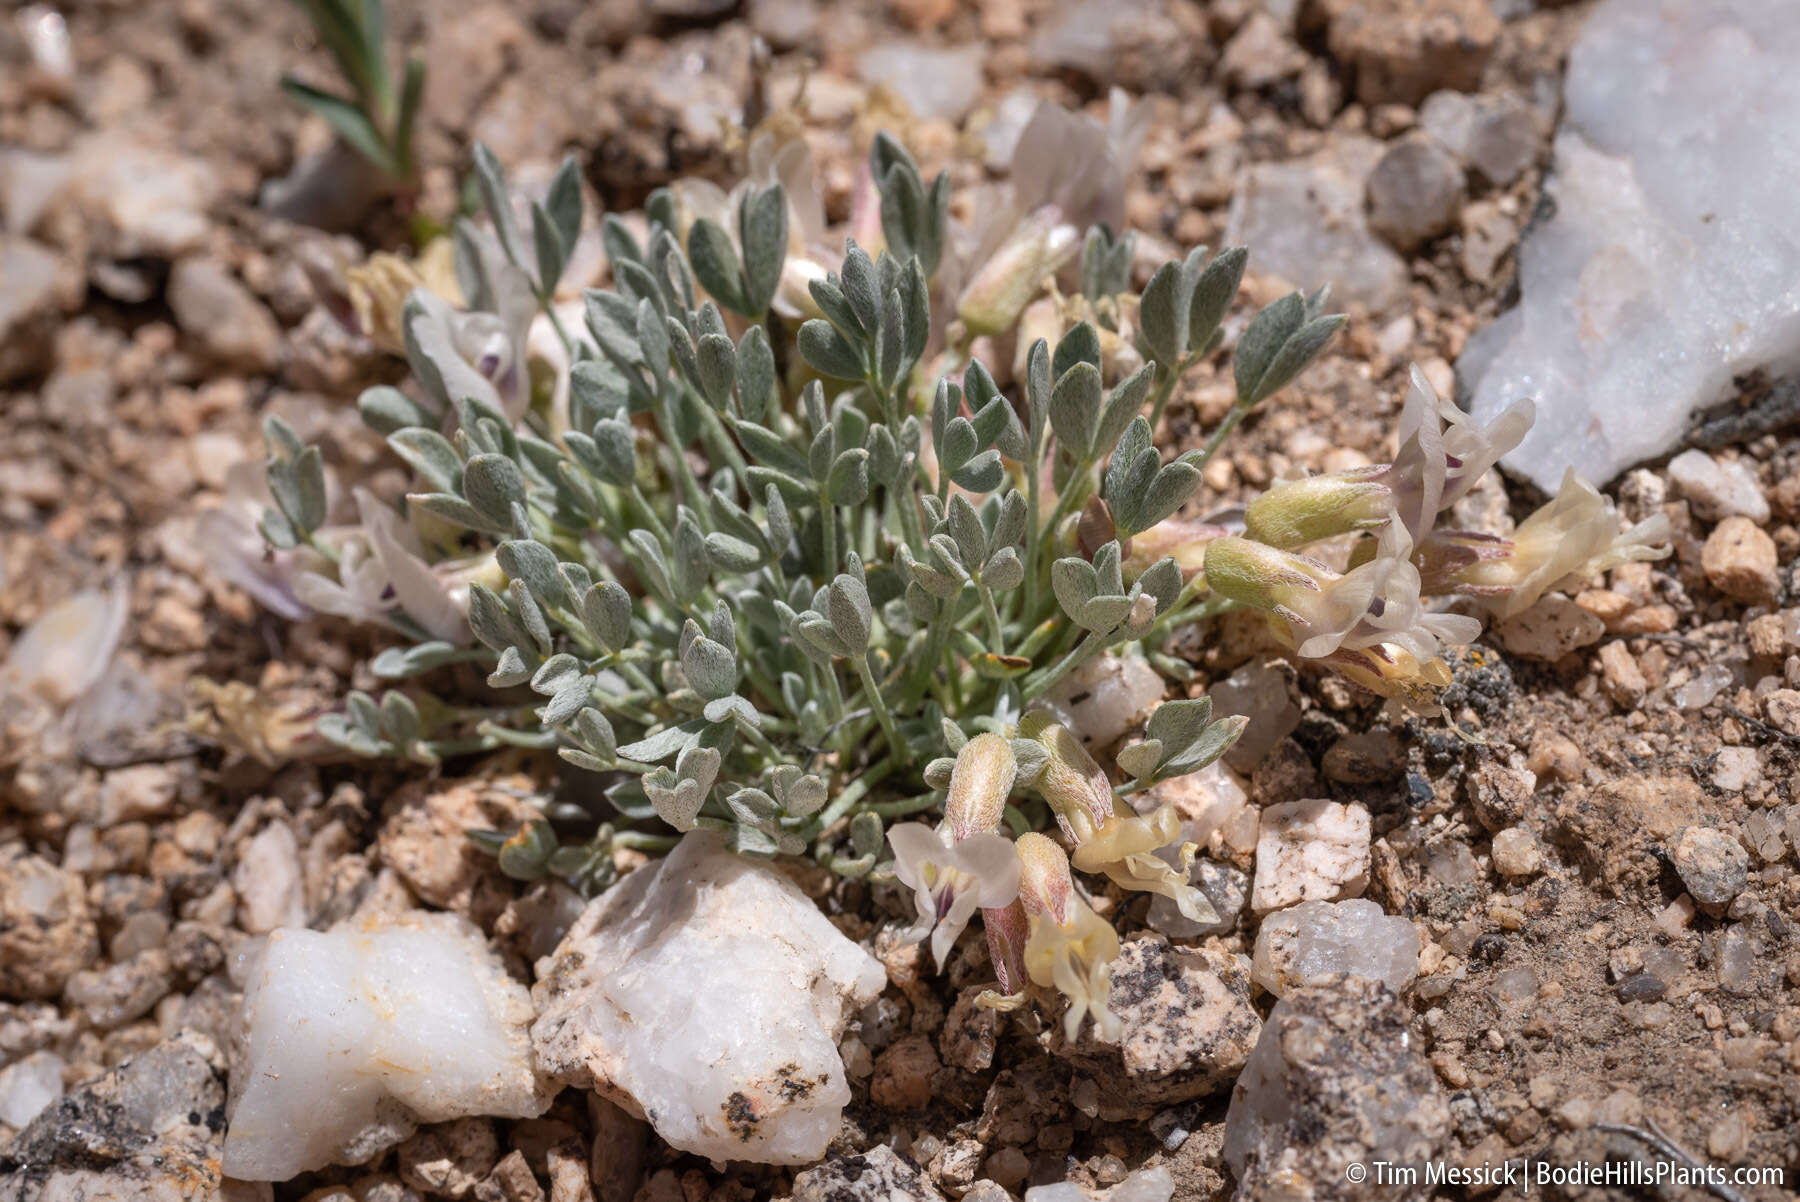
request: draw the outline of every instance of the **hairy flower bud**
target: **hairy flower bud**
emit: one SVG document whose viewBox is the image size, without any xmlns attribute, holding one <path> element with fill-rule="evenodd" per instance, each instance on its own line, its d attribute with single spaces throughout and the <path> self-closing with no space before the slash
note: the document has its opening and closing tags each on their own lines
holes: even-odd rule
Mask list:
<svg viewBox="0 0 1800 1202">
<path fill-rule="evenodd" d="M 1245 512 L 1246 533 L 1254 540 L 1277 548 L 1290 550 L 1324 539 L 1381 526 L 1393 516 L 1392 491 L 1379 478 L 1386 468 L 1374 466 L 1326 475 L 1306 477 L 1278 485 L 1250 503 Z"/>
<path fill-rule="evenodd" d="M 1021 903 L 1015 900 L 1006 907 L 982 910 L 982 917 L 991 961 L 999 987 L 998 995 L 1008 998 L 1020 996 L 1025 988 L 1027 977 L 1024 965 L 1025 949 L 1028 937 L 1028 922 Z"/>
<path fill-rule="evenodd" d="M 1030 213 L 976 273 L 958 299 L 957 314 L 972 334 L 996 334 L 1011 328 L 1043 282 L 1076 252 L 1080 236 L 1074 227 L 1062 222 L 1060 212 L 1055 206 L 1045 206 Z"/>
<path fill-rule="evenodd" d="M 1009 742 L 997 734 L 984 732 L 969 740 L 957 755 L 949 784 L 945 806 L 946 821 L 956 842 L 995 830 L 1003 815 L 1006 802 L 1015 781 L 1017 764 Z"/>
<path fill-rule="evenodd" d="M 1071 1043 L 1077 1037 L 1084 1017 L 1094 1017 L 1096 1039 L 1117 1043 L 1122 1033 L 1122 1020 L 1108 1008 L 1110 992 L 1110 965 L 1120 949 L 1117 933 L 1095 913 L 1075 891 L 1067 859 L 1060 847 L 1046 836 L 1028 832 L 1016 844 L 1021 866 L 1020 899 L 1029 927 L 1023 964 L 1031 980 L 1040 986 L 1057 988 L 1069 1000 L 1063 1028 Z"/>
<path fill-rule="evenodd" d="M 1114 816 L 1113 796 L 1106 774 L 1074 733 L 1056 721 L 1047 711 L 1035 709 L 1025 715 L 1019 726 L 1019 737 L 1038 742 L 1049 754 L 1035 787 L 1049 804 L 1062 830 L 1072 843 L 1081 843 Z"/>
</svg>

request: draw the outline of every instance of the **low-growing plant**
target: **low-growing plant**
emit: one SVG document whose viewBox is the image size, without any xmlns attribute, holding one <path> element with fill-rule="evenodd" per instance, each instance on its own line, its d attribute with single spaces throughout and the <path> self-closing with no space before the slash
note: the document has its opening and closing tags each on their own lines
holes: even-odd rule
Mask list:
<svg viewBox="0 0 1800 1202">
<path fill-rule="evenodd" d="M 1172 630 L 1233 606 L 1263 609 L 1286 645 L 1401 703 L 1425 709 L 1448 677 L 1438 645 L 1473 638 L 1480 622 L 1427 609 L 1422 595 L 1459 593 L 1506 606 L 1596 565 L 1639 553 L 1655 530 L 1619 537 L 1610 506 L 1574 498 L 1587 541 L 1434 532 L 1434 519 L 1522 434 L 1529 407 L 1477 432 L 1415 380 L 1393 465 L 1282 484 L 1250 506 L 1242 533 L 1179 518 L 1223 439 L 1317 357 L 1342 323 L 1320 295 L 1286 295 L 1243 321 L 1229 355 L 1235 402 L 1201 447 L 1165 458 L 1153 430 L 1185 374 L 1222 351 L 1247 253 L 1198 249 L 1162 265 L 1135 291 L 1131 235 L 1069 226 L 1055 207 L 1033 209 L 982 263 L 957 262 L 952 321 L 934 321 L 953 249 L 945 174 L 928 183 L 899 142 L 879 136 L 867 164 L 879 216 L 834 255 L 803 236 L 780 183 L 747 183 L 704 216 L 679 189 L 652 195 L 641 223 L 608 214 L 600 224 L 613 283 L 582 296 L 585 331 L 572 332 L 554 297 L 584 219 L 572 160 L 539 199 L 520 204 L 491 155 L 475 155 L 490 228 L 458 227 L 457 267 L 466 309 L 420 289 L 400 318 L 413 388 L 370 388 L 359 407 L 417 481 L 398 506 L 359 492 L 359 525 L 331 526 L 322 456 L 272 420 L 264 535 L 304 605 L 382 621 L 405 638 L 373 661 L 385 695 L 353 694 L 319 731 L 348 753 L 432 762 L 506 745 L 551 750 L 585 776 L 541 822 L 474 835 L 514 877 L 562 876 L 589 890 L 610 882 L 618 848 L 664 849 L 680 831 L 711 829 L 746 856 L 809 854 L 837 873 L 895 880 L 912 891 L 938 963 L 979 908 L 1000 986 L 987 1004 L 1017 1005 L 1029 980 L 1067 993 L 1070 1038 L 1086 1012 L 1115 1034 L 1104 1000 L 1117 936 L 1073 888 L 1070 868 L 1168 897 L 1194 919 L 1213 911 L 1186 871 L 1195 851 L 1172 808 L 1144 803 L 1146 789 L 1214 763 L 1244 728 L 1203 697 L 1162 702 L 1137 739 L 1101 764 L 1064 706 L 1073 680 L 1091 682 L 1139 656 L 1180 680 L 1191 671 L 1160 648 Z M 533 372 L 516 298 L 535 298 L 568 356 L 565 371 Z M 493 692 L 487 705 L 437 693 L 446 665 L 479 663 Z M 1344 535 L 1361 540 L 1343 574 L 1298 552 Z M 556 828 L 605 806 L 613 812 L 595 833 L 567 841 Z M 1017 367 L 983 360 L 1015 338 Z"/>
<path fill-rule="evenodd" d="M 323 119 L 346 145 L 371 162 L 397 191 L 416 182 L 417 166 L 413 151 L 413 135 L 425 83 L 426 67 L 423 55 L 409 55 L 397 84 L 387 62 L 385 0 L 292 0 L 308 18 L 321 44 L 330 54 L 351 94 L 346 97 L 319 88 L 290 74 L 282 77 L 281 86 L 291 99 Z"/>
</svg>

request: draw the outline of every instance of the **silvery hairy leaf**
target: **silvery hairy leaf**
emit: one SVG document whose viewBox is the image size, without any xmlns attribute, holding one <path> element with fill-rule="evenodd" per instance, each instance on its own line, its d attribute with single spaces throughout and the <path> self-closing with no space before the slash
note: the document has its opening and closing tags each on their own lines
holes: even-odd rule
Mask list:
<svg viewBox="0 0 1800 1202">
<path fill-rule="evenodd" d="M 701 633 L 698 624 L 689 618 L 684 628 L 680 650 L 681 664 L 690 684 L 701 697 L 709 701 L 729 696 L 734 692 L 738 674 L 737 656 L 734 651 Z"/>
<path fill-rule="evenodd" d="M 723 409 L 731 396 L 736 377 L 736 350 L 728 337 L 722 334 L 705 334 L 699 341 L 695 349 L 695 378 L 702 394 L 713 409 Z"/>
<path fill-rule="evenodd" d="M 523 242 L 512 210 L 510 192 L 504 171 L 498 160 L 486 146 L 478 142 L 472 150 L 477 184 L 486 213 L 493 223 L 501 246 L 508 261 L 523 270 L 526 265 Z"/>
<path fill-rule="evenodd" d="M 827 590 L 827 613 L 833 630 L 852 654 L 860 655 L 867 650 L 872 633 L 873 612 L 866 585 L 859 576 L 848 573 L 838 573 Z"/>
<path fill-rule="evenodd" d="M 812 319 L 802 324 L 797 341 L 798 350 L 806 363 L 822 374 L 835 379 L 861 380 L 866 371 L 862 353 L 831 323 L 820 319 Z"/>
<path fill-rule="evenodd" d="M 674 553 L 670 578 L 678 597 L 691 597 L 699 595 L 710 579 L 711 560 L 706 548 L 704 534 L 696 516 L 685 505 L 677 509 L 677 519 L 674 532 Z"/>
<path fill-rule="evenodd" d="M 570 602 L 555 554 L 542 544 L 531 540 L 506 540 L 497 548 L 496 557 L 501 568 L 510 578 L 523 582 L 533 598 L 543 605 L 562 608 L 570 607 Z"/>
<path fill-rule="evenodd" d="M 1059 376 L 1051 392 L 1049 407 L 1049 419 L 1058 439 L 1079 460 L 1088 460 L 1095 454 L 1102 395 L 1101 375 L 1097 366 L 1081 359 Z"/>
<path fill-rule="evenodd" d="M 1220 252 L 1203 270 L 1194 284 L 1188 312 L 1189 327 L 1187 345 L 1191 352 L 1202 352 L 1212 344 L 1222 321 L 1241 284 L 1248 258 L 1246 248 L 1234 247 Z"/>
<path fill-rule="evenodd" d="M 765 558 L 762 549 L 748 541 L 720 531 L 715 531 L 705 536 L 706 549 L 714 564 L 724 572 L 741 574 L 750 572 L 761 566 Z"/>
<path fill-rule="evenodd" d="M 461 491 L 464 463 L 449 441 L 435 430 L 424 427 L 411 427 L 396 431 L 388 436 L 387 443 L 434 491 L 452 493 Z"/>
<path fill-rule="evenodd" d="M 573 245 L 565 241 L 555 221 L 542 202 L 533 202 L 530 207 L 532 237 L 537 286 L 544 294 L 553 291 L 565 268 Z"/>
<path fill-rule="evenodd" d="M 756 318 L 767 310 L 779 285 L 788 245 L 787 204 L 784 191 L 778 183 L 763 189 L 750 189 L 741 200 L 738 216 L 743 258 L 744 299 L 748 309 L 744 316 Z"/>
<path fill-rule="evenodd" d="M 767 332 L 759 324 L 746 331 L 736 347 L 736 390 L 738 415 L 746 421 L 761 422 L 768 411 L 775 391 L 775 364 Z"/>
<path fill-rule="evenodd" d="M 754 316 L 744 292 L 743 275 L 738 253 L 725 229 L 709 218 L 699 218 L 691 227 L 688 240 L 688 255 L 695 277 L 708 294 L 724 307 L 747 316 Z"/>
<path fill-rule="evenodd" d="M 1049 749 L 1036 739 L 1015 739 L 1009 740 L 1016 764 L 1015 784 L 1026 787 L 1034 785 L 1048 763 Z"/>
<path fill-rule="evenodd" d="M 1165 557 L 1144 570 L 1138 578 L 1137 585 L 1154 600 L 1159 614 L 1167 611 L 1179 597 L 1183 586 L 1183 580 L 1179 566 L 1174 559 Z"/>
<path fill-rule="evenodd" d="M 483 644 L 498 653 L 511 648 L 525 648 L 531 645 L 530 637 L 499 595 L 485 585 L 478 582 L 470 585 L 470 607 L 469 616 L 472 631 Z"/>
<path fill-rule="evenodd" d="M 464 496 L 481 517 L 504 528 L 510 525 L 512 505 L 525 500 L 524 481 L 517 464 L 505 456 L 497 454 L 479 454 L 469 460 L 464 469 Z"/>
<path fill-rule="evenodd" d="M 927 764 L 922 774 L 925 782 L 929 787 L 940 790 L 948 788 L 956 762 L 953 756 L 935 758 Z"/>
<path fill-rule="evenodd" d="M 570 728 L 570 733 L 582 749 L 600 760 L 609 762 L 615 759 L 617 753 L 616 736 L 611 724 L 601 711 L 591 706 L 580 710 Z"/>
<path fill-rule="evenodd" d="M 1136 372 L 1118 385 L 1109 396 L 1097 432 L 1094 445 L 1097 453 L 1103 453 L 1115 446 L 1126 429 L 1138 415 L 1148 394 L 1157 372 L 1156 363 L 1152 361 L 1146 363 Z"/>
<path fill-rule="evenodd" d="M 665 598 L 675 595 L 666 558 L 660 541 L 648 531 L 641 529 L 632 529 L 627 538 L 640 554 L 639 568 L 652 591 Z"/>
<path fill-rule="evenodd" d="M 1239 405 L 1257 404 L 1285 385 L 1320 352 L 1345 319 L 1341 315 L 1309 316 L 1307 301 L 1297 291 L 1279 299 L 1256 314 L 1247 325 L 1235 351 L 1233 365 Z"/>
<path fill-rule="evenodd" d="M 869 495 L 869 454 L 864 448 L 856 447 L 841 452 L 833 461 L 826 483 L 826 491 L 831 503 L 841 505 L 860 505 Z"/>
<path fill-rule="evenodd" d="M 793 818 L 806 818 L 822 808 L 828 797 L 827 783 L 817 775 L 805 773 L 795 765 L 785 764 L 773 767 L 769 772 L 770 788 L 785 814 Z"/>
<path fill-rule="evenodd" d="M 583 624 L 588 633 L 610 653 L 617 653 L 629 644 L 631 633 L 630 625 L 632 609 L 630 596 L 622 586 L 612 581 L 605 581 L 595 585 L 586 591 L 581 602 L 581 616 Z"/>
<path fill-rule="evenodd" d="M 358 409 L 364 423 L 378 434 L 389 436 L 405 428 L 432 426 L 438 422 L 439 415 L 428 410 L 392 386 L 378 385 L 363 390 L 358 399 Z"/>
<path fill-rule="evenodd" d="M 1059 380 L 1079 362 L 1089 363 L 1098 371 L 1102 365 L 1102 351 L 1097 330 L 1090 322 L 1082 321 L 1070 329 L 1059 341 L 1054 351 L 1051 366 L 1053 380 Z"/>
</svg>

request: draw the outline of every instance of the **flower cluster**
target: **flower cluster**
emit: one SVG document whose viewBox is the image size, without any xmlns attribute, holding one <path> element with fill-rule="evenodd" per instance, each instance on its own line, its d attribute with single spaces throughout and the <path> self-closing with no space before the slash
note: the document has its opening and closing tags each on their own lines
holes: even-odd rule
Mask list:
<svg viewBox="0 0 1800 1202">
<path fill-rule="evenodd" d="M 1503 619 L 1521 612 L 1549 591 L 1582 581 L 1621 563 L 1667 555 L 1668 525 L 1661 515 L 1622 532 L 1613 505 L 1571 471 L 1558 497 L 1525 520 L 1511 537 L 1437 527 L 1440 519 L 1498 460 L 1522 441 L 1535 416 L 1531 401 L 1519 401 L 1484 428 L 1476 428 L 1456 406 L 1440 399 L 1415 366 L 1401 417 L 1399 450 L 1393 463 L 1284 481 L 1246 506 L 1244 534 L 1212 538 L 1203 554 L 1207 585 L 1218 594 L 1267 613 L 1277 638 L 1304 659 L 1318 660 L 1383 696 L 1426 710 L 1433 708 L 1435 691 L 1450 681 L 1439 649 L 1472 641 L 1481 631 L 1480 617 L 1435 608 L 1428 599 L 1462 597 L 1480 614 Z M 1352 539 L 1347 569 L 1341 572 L 1302 552 L 1317 544 Z"/>
</svg>

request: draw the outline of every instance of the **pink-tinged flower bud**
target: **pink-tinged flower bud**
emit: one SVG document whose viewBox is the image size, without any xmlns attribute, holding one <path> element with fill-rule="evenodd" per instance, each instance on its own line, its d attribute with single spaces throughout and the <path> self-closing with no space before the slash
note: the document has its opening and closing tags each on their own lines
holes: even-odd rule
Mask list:
<svg viewBox="0 0 1800 1202">
<path fill-rule="evenodd" d="M 1318 541 L 1358 531 L 1374 529 L 1389 521 L 1394 514 L 1392 492 L 1380 478 L 1387 468 L 1375 466 L 1293 480 L 1276 486 L 1250 503 L 1245 512 L 1246 533 L 1254 540 L 1277 548 L 1291 550 Z"/>
<path fill-rule="evenodd" d="M 1002 333 L 1012 327 L 1045 280 L 1075 253 L 1080 238 L 1075 228 L 1062 222 L 1060 211 L 1053 206 L 1045 206 L 1029 214 L 974 275 L 958 300 L 957 315 L 970 332 L 977 335 Z"/>
<path fill-rule="evenodd" d="M 1017 765 L 1009 741 L 997 734 L 984 732 L 969 740 L 957 755 L 947 792 L 945 816 L 953 838 L 957 843 L 995 830 L 1003 817 L 1005 804 L 1015 782 Z"/>
<path fill-rule="evenodd" d="M 1038 742 L 1049 755 L 1035 785 L 1057 818 L 1058 824 L 1071 843 L 1079 844 L 1114 816 L 1113 795 L 1106 774 L 1074 733 L 1059 723 L 1045 710 L 1035 709 L 1025 715 L 1018 728 L 1020 737 Z"/>
<path fill-rule="evenodd" d="M 930 935 L 934 959 L 939 969 L 976 909 L 1003 909 L 1017 897 L 1021 867 L 1013 846 L 1004 836 L 989 832 L 948 844 L 941 832 L 923 823 L 904 823 L 889 828 L 888 839 L 895 853 L 895 876 L 914 892 L 918 918 L 905 937 L 914 943 Z"/>
<path fill-rule="evenodd" d="M 1005 997 L 1015 997 L 1024 991 L 1027 979 L 1024 958 L 1028 934 L 1028 922 L 1021 903 L 1016 900 L 1004 908 L 982 910 L 982 915 L 989 952 L 999 988 L 998 993 Z"/>
<path fill-rule="evenodd" d="M 1111 926 L 1098 917 L 1074 889 L 1066 856 L 1052 839 L 1028 832 L 1016 844 L 1021 865 L 1020 900 L 1027 917 L 1029 931 L 1023 964 L 1031 980 L 1040 986 L 1057 988 L 1069 1000 L 1063 1028 L 1071 1043 L 1076 1039 L 1084 1017 L 1093 1016 L 1097 1040 L 1116 1043 L 1122 1035 L 1122 1020 L 1109 1009 L 1110 965 L 1119 952 L 1119 938 Z"/>
</svg>

